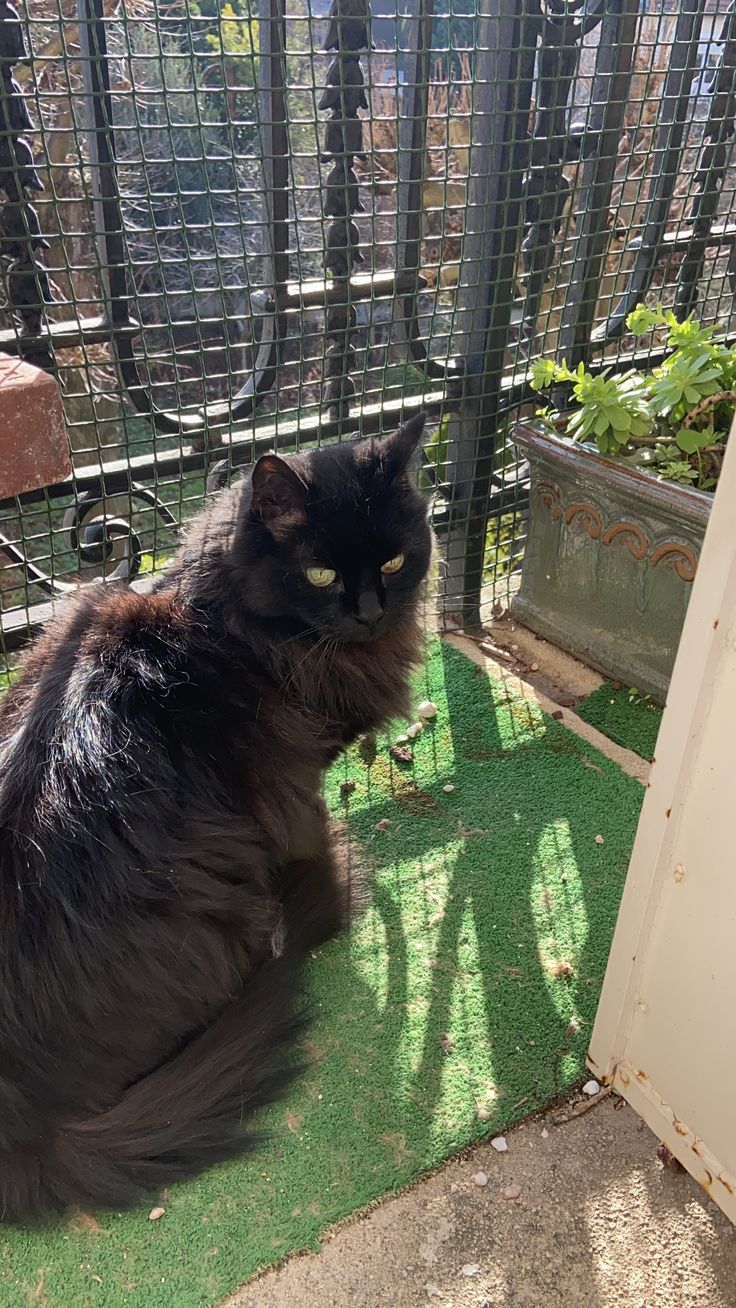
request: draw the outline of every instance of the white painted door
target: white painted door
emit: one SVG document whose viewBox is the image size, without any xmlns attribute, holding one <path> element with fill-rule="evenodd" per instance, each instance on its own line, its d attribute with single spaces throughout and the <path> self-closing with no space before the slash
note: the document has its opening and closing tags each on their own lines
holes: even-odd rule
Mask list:
<svg viewBox="0 0 736 1308">
<path fill-rule="evenodd" d="M 734 423 L 688 611 L 632 857 L 592 1039 L 589 1062 L 598 1078 L 611 1082 L 736 1223 L 736 427 Z"/>
</svg>

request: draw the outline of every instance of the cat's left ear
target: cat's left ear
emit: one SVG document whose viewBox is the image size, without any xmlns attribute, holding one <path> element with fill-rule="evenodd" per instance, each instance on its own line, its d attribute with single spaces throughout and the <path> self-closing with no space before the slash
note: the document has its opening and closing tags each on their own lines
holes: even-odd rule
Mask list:
<svg viewBox="0 0 736 1308">
<path fill-rule="evenodd" d="M 284 533 L 304 521 L 308 492 L 307 486 L 292 463 L 273 453 L 261 457 L 255 465 L 252 476 L 252 488 L 251 511 L 275 534 Z"/>
<path fill-rule="evenodd" d="M 419 413 L 412 418 L 397 431 L 384 439 L 384 466 L 393 483 L 404 481 L 410 484 L 416 484 L 416 474 L 419 464 L 419 449 L 426 422 L 426 413 Z"/>
</svg>

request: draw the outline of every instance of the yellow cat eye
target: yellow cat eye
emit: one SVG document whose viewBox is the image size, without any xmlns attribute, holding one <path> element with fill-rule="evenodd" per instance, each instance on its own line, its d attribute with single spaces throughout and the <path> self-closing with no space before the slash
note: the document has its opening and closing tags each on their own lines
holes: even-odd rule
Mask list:
<svg viewBox="0 0 736 1308">
<path fill-rule="evenodd" d="M 333 569 L 318 567 L 311 567 L 306 569 L 306 577 L 311 584 L 317 587 L 325 587 L 331 585 L 336 579 L 336 573 Z"/>
<path fill-rule="evenodd" d="M 402 553 L 401 553 L 384 563 L 381 568 L 382 573 L 387 574 L 392 574 L 397 573 L 404 565 L 405 561 L 405 557 Z"/>
</svg>

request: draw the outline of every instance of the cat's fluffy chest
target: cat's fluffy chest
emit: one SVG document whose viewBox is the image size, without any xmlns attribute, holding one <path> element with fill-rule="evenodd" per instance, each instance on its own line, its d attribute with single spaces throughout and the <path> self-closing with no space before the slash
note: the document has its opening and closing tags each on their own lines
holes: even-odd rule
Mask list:
<svg viewBox="0 0 736 1308">
<path fill-rule="evenodd" d="M 329 742 L 330 738 L 345 745 L 362 731 L 370 730 L 394 717 L 405 715 L 409 709 L 408 678 L 418 659 L 421 641 L 416 622 L 409 619 L 405 624 L 372 641 L 359 645 L 337 645 L 333 647 L 329 661 L 318 675 L 311 675 L 307 663 L 296 692 L 298 700 L 323 724 L 319 735 Z"/>
</svg>

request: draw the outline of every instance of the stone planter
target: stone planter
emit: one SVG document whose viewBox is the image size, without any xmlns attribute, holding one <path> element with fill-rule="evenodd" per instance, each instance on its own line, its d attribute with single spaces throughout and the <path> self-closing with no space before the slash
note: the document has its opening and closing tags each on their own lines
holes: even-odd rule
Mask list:
<svg viewBox="0 0 736 1308">
<path fill-rule="evenodd" d="M 512 613 L 520 622 L 603 673 L 664 703 L 712 501 L 711 494 L 659 480 L 651 475 L 600 456 L 596 449 L 561 439 L 532 424 L 521 424 L 515 430 L 514 439 L 529 461 L 531 472 L 529 525 L 520 590 L 512 603 Z"/>
</svg>

